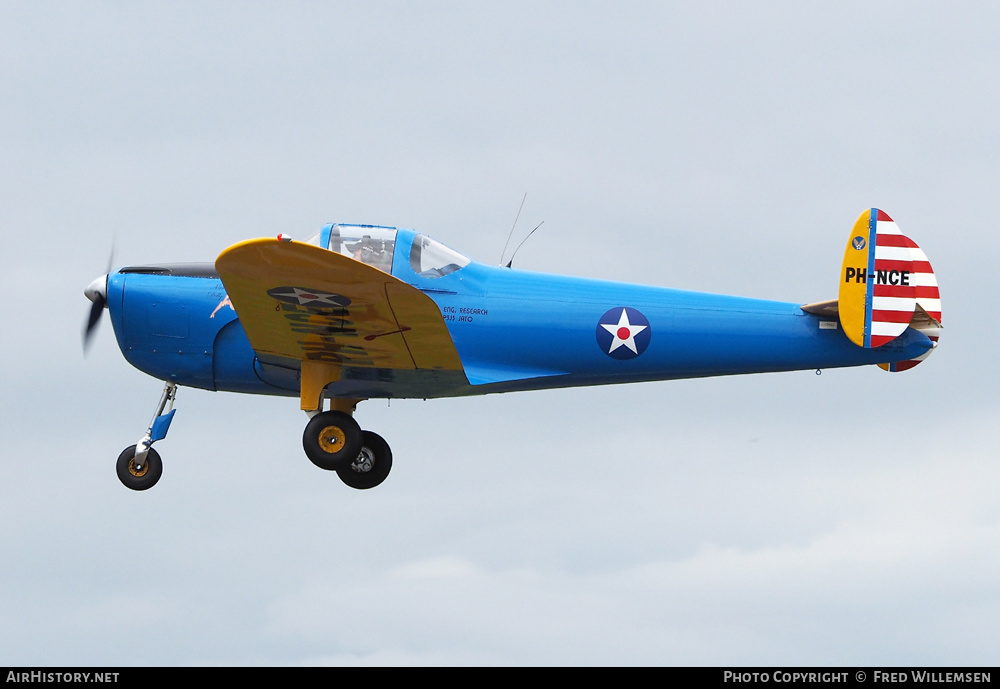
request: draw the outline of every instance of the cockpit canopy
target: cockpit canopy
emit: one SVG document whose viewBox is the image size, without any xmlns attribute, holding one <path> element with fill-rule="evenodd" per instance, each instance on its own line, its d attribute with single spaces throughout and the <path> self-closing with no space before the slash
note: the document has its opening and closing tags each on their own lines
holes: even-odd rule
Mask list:
<svg viewBox="0 0 1000 689">
<path fill-rule="evenodd" d="M 410 263 L 412 270 L 422 277 L 437 278 L 454 272 L 469 264 L 470 259 L 449 248 L 425 235 L 421 234 L 415 237 L 411 247 L 410 256 Z"/>
<path fill-rule="evenodd" d="M 334 224 L 324 228 L 320 235 L 320 239 L 328 249 L 372 266 L 386 273 L 391 273 L 397 230 L 393 228 L 376 226 L 348 225 Z"/>
<path fill-rule="evenodd" d="M 340 224 L 329 224 L 305 242 L 322 247 L 359 261 L 391 274 L 398 229 L 384 226 Z M 461 269 L 470 263 L 470 259 L 423 234 L 419 234 L 414 239 L 410 248 L 409 263 L 414 272 L 424 278 L 439 278 Z"/>
</svg>

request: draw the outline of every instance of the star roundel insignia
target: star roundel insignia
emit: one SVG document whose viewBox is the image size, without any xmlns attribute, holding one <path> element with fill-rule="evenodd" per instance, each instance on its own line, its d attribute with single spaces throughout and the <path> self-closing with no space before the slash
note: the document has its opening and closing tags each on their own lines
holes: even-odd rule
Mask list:
<svg viewBox="0 0 1000 689">
<path fill-rule="evenodd" d="M 340 308 L 348 306 L 351 302 L 349 298 L 338 294 L 307 288 L 291 286 L 273 288 L 267 291 L 268 295 L 280 301 L 301 306 L 310 309 Z"/>
<path fill-rule="evenodd" d="M 599 320 L 596 330 L 597 343 L 603 352 L 613 358 L 621 360 L 633 359 L 642 354 L 648 346 L 651 338 L 651 329 L 648 319 L 639 311 L 630 307 L 616 307 L 607 311 Z"/>
</svg>

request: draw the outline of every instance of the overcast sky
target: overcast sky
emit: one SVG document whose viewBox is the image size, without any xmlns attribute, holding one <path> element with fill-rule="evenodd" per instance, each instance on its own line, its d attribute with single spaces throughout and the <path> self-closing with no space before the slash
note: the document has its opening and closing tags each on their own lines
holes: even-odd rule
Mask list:
<svg viewBox="0 0 1000 689">
<path fill-rule="evenodd" d="M 998 255 L 1000 9 L 990 3 L 505 2 L 501 3 L 0 2 L 0 263 L 7 318 L 0 348 L 0 665 L 409 664 L 994 665 L 1000 643 L 1000 482 L 996 349 L 1000 334 L 984 284 Z M 89 306 L 81 290 L 104 270 L 113 245 L 116 264 L 204 260 L 242 239 L 284 232 L 303 239 L 331 220 L 404 226 L 426 232 L 479 261 L 497 263 L 524 192 L 528 195 L 513 241 L 545 222 L 517 256 L 518 268 L 807 303 L 836 297 L 843 247 L 857 214 L 873 205 L 885 209 L 928 254 L 941 284 L 945 327 L 939 351 L 915 370 L 889 375 L 874 367 L 504 395 L 461 400 L 365 402 L 356 417 L 393 445 L 393 474 L 375 491 L 353 491 L 303 457 L 299 401 L 180 389 L 159 485 L 144 494 L 128 491 L 115 478 L 115 458 L 143 434 L 163 385 L 127 365 L 106 321 L 84 359 L 79 332 Z"/>
</svg>

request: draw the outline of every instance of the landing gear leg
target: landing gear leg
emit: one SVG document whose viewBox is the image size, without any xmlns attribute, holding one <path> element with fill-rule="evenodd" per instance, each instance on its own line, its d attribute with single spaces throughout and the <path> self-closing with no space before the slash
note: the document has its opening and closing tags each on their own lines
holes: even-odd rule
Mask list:
<svg viewBox="0 0 1000 689">
<path fill-rule="evenodd" d="M 171 382 L 167 382 L 155 413 L 148 429 L 138 443 L 127 448 L 121 453 L 117 461 L 116 468 L 119 479 L 127 488 L 138 491 L 150 489 L 159 479 L 162 473 L 162 464 L 159 454 L 151 448 L 153 443 L 164 438 L 168 430 L 175 411 L 173 407 L 177 386 Z"/>
</svg>

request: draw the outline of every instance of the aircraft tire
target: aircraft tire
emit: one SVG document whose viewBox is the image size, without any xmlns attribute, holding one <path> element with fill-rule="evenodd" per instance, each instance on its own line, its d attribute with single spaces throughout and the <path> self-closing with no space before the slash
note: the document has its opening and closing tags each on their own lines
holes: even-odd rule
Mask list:
<svg viewBox="0 0 1000 689">
<path fill-rule="evenodd" d="M 338 411 L 326 411 L 314 416 L 306 426 L 303 436 L 303 447 L 306 455 L 315 465 L 325 470 L 335 471 L 350 464 L 360 453 L 363 441 L 362 431 L 356 421 L 348 414 Z"/>
<path fill-rule="evenodd" d="M 139 491 L 147 490 L 155 485 L 162 475 L 162 460 L 155 449 L 150 448 L 146 456 L 146 461 L 142 472 L 137 472 L 133 462 L 137 445 L 133 445 L 122 451 L 117 461 L 116 468 L 118 477 L 124 486 L 132 490 Z"/>
<path fill-rule="evenodd" d="M 382 483 L 389 474 L 392 464 L 392 454 L 388 443 L 378 434 L 365 430 L 363 434 L 363 446 L 355 461 L 337 470 L 337 474 L 344 483 L 353 488 L 362 490 L 372 488 Z"/>
</svg>

